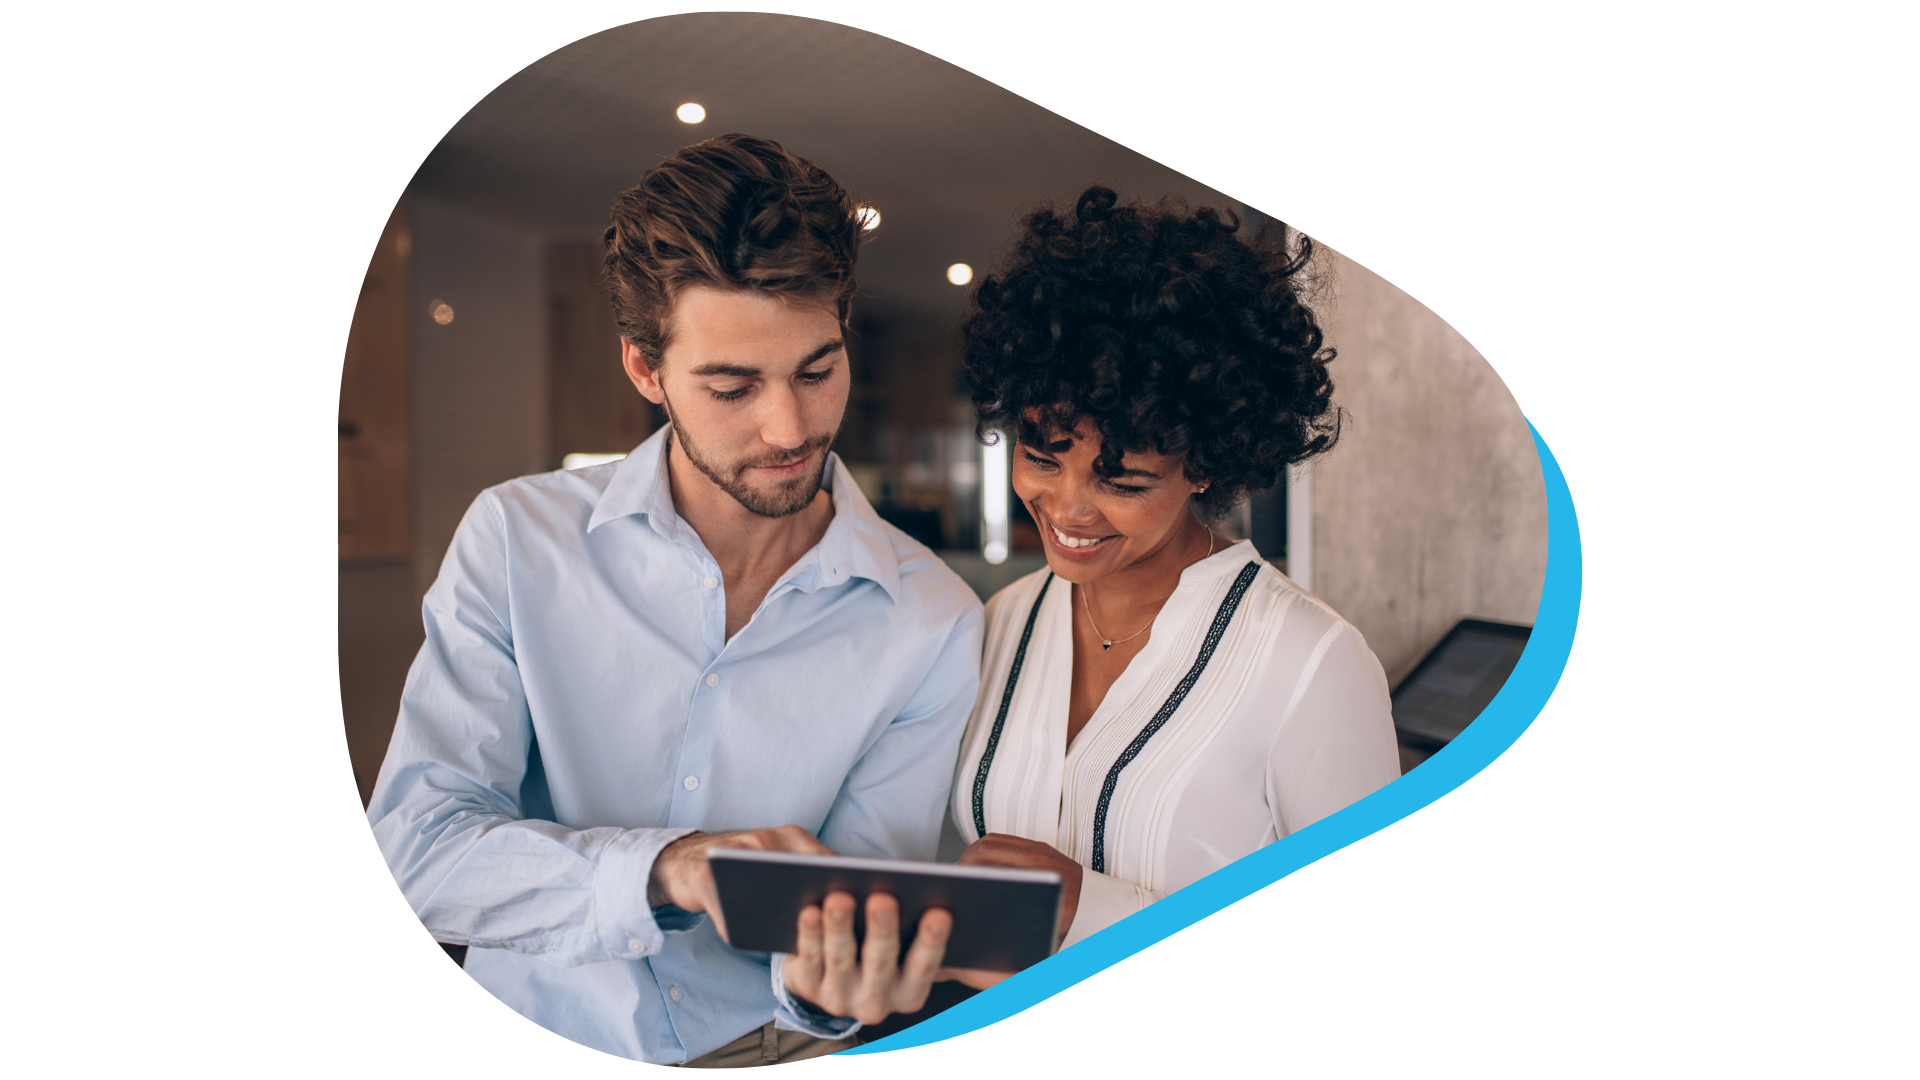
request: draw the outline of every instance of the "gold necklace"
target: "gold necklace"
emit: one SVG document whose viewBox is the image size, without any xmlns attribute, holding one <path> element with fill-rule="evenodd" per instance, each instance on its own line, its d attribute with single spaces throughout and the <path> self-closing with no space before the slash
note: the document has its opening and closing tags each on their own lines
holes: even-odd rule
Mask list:
<svg viewBox="0 0 1920 1080">
<path fill-rule="evenodd" d="M 1088 599 L 1089 588 L 1083 584 L 1080 589 L 1083 605 L 1090 625 L 1101 640 L 1103 651 L 1110 649 L 1113 645 L 1132 640 L 1147 631 L 1157 617 L 1157 612 L 1141 630 L 1130 636 L 1119 639 L 1107 639 L 1099 629 L 1092 615 Z M 1211 556 L 1214 546 L 1214 537 L 1209 529 L 1209 546 L 1206 558 Z"/>
</svg>

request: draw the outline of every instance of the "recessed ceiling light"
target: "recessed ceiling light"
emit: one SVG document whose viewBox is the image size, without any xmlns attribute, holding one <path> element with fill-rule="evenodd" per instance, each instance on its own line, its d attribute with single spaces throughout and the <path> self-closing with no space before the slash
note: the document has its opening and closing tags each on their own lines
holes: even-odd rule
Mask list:
<svg viewBox="0 0 1920 1080">
<path fill-rule="evenodd" d="M 871 231 L 878 228 L 881 223 L 881 214 L 874 206 L 863 204 L 856 209 L 856 216 L 860 223 L 863 231 Z"/>
<path fill-rule="evenodd" d="M 947 270 L 947 279 L 956 286 L 965 286 L 972 280 L 973 270 L 967 263 L 954 263 Z"/>
<path fill-rule="evenodd" d="M 676 112 L 677 118 L 686 124 L 698 124 L 706 118 L 706 110 L 698 103 L 689 102 L 679 106 Z"/>
<path fill-rule="evenodd" d="M 429 304 L 429 315 L 435 323 L 442 326 L 449 325 L 455 318 L 454 309 L 444 301 L 434 300 Z"/>
</svg>

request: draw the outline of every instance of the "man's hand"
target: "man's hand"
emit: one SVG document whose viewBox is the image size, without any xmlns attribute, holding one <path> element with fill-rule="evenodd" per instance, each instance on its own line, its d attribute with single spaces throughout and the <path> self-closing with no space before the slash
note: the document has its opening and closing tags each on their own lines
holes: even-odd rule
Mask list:
<svg viewBox="0 0 1920 1080">
<path fill-rule="evenodd" d="M 1010 834 L 990 833 L 968 847 L 958 860 L 958 865 L 989 865 L 1053 871 L 1062 879 L 1061 907 L 1056 926 L 1056 945 L 1072 925 L 1085 872 L 1082 865 L 1050 845 Z M 1011 976 L 1012 972 L 944 968 L 936 975 L 939 981 L 956 980 L 973 989 L 983 990 Z"/>
<path fill-rule="evenodd" d="M 706 912 L 714 921 L 716 929 L 725 941 L 727 933 L 717 900 L 717 891 L 705 853 L 711 847 L 730 847 L 757 850 L 830 855 L 835 853 L 805 829 L 792 824 L 779 827 L 714 834 L 694 833 L 674 842 L 663 849 L 653 864 L 648 883 L 648 903 L 652 908 L 671 904 L 689 912 Z"/>
<path fill-rule="evenodd" d="M 923 913 L 915 940 L 901 963 L 898 903 L 892 896 L 875 892 L 867 901 L 864 948 L 854 937 L 855 899 L 846 892 L 829 893 L 821 906 L 808 906 L 800 914 L 798 951 L 785 959 L 781 974 L 790 992 L 833 1016 L 851 1016 L 865 1024 L 877 1024 L 893 1013 L 912 1013 L 923 1007 L 941 962 L 952 925 L 950 913 L 936 908 Z"/>
</svg>

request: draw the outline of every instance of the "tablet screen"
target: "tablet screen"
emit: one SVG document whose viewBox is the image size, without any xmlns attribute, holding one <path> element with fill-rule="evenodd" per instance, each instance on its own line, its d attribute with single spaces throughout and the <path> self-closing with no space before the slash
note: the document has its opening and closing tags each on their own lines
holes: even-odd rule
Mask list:
<svg viewBox="0 0 1920 1080">
<path fill-rule="evenodd" d="M 804 907 L 821 903 L 829 892 L 846 891 L 856 898 L 856 936 L 864 937 L 864 909 L 866 897 L 875 892 L 893 895 L 900 905 L 903 955 L 924 912 L 938 906 L 954 917 L 943 966 L 1017 972 L 1051 954 L 1056 938 L 1061 889 L 1059 875 L 1046 871 L 715 848 L 708 852 L 731 945 L 744 951 L 795 952 L 798 916 Z"/>
<path fill-rule="evenodd" d="M 1436 749 L 1460 734 L 1494 699 L 1520 660 L 1529 636 L 1529 628 L 1468 618 L 1458 623 L 1397 687 L 1391 700 L 1394 720 L 1403 744 Z"/>
</svg>

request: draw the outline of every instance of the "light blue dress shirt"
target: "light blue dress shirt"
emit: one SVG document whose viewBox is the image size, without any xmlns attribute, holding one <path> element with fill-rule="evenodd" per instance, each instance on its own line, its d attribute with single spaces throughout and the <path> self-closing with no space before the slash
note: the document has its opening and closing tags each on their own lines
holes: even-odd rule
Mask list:
<svg viewBox="0 0 1920 1080">
<path fill-rule="evenodd" d="M 661 1064 L 691 1060 L 778 1018 L 783 1026 L 830 1036 L 846 1029 L 776 999 L 769 955 L 730 949 L 704 915 L 647 906 L 647 878 L 658 851 L 686 833 L 799 824 L 845 855 L 932 859 L 959 745 L 977 689 L 983 609 L 971 590 L 929 550 L 878 518 L 836 456 L 828 461 L 834 517 L 821 541 L 782 576 L 746 626 L 726 640 L 724 582 L 702 539 L 672 508 L 662 429 L 622 462 L 523 478 L 486 490 L 467 511 L 423 607 L 426 637 L 406 683 L 396 728 L 368 810 L 375 836 L 406 897 L 437 940 L 470 945 L 465 970 L 504 1002 L 552 1031 L 607 1052 Z"/>
</svg>

